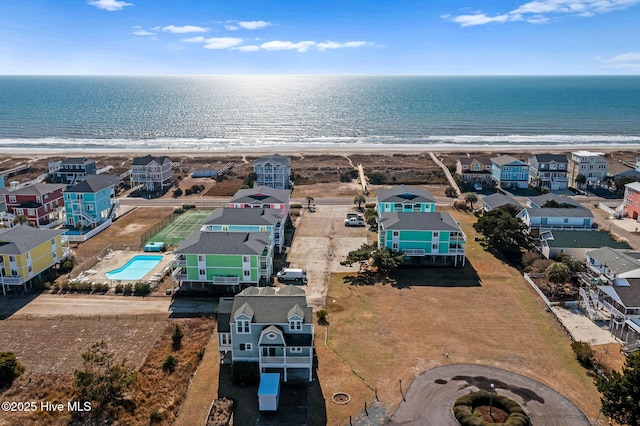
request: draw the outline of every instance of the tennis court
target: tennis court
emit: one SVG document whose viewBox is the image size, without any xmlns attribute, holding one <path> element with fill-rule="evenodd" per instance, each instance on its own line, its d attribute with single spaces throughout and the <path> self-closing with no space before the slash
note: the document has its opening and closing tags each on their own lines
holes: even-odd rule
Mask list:
<svg viewBox="0 0 640 426">
<path fill-rule="evenodd" d="M 171 223 L 166 226 L 147 241 L 154 242 L 165 242 L 166 244 L 173 245 L 178 244 L 184 240 L 195 231 L 199 229 L 206 218 L 211 214 L 212 210 L 188 210 L 179 216 Z"/>
</svg>

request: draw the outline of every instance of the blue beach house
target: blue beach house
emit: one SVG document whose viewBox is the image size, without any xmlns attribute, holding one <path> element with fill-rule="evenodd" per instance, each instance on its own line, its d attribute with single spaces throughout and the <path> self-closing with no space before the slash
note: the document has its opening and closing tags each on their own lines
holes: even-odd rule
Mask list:
<svg viewBox="0 0 640 426">
<path fill-rule="evenodd" d="M 405 185 L 400 185 L 387 189 L 381 189 L 377 190 L 376 201 L 377 211 L 379 215 L 385 212 L 434 212 L 436 201 L 428 190 Z"/>
<path fill-rule="evenodd" d="M 507 189 L 520 189 L 528 187 L 529 177 L 529 170 L 530 166 L 526 163 L 515 158 L 509 155 L 505 155 L 497 157 L 491 158 L 492 166 L 492 178 L 499 187 Z"/>
<path fill-rule="evenodd" d="M 118 202 L 115 196 L 115 189 L 119 182 L 119 178 L 112 175 L 101 174 L 99 175 L 87 175 L 86 179 L 75 185 L 69 187 L 64 194 L 64 200 L 66 219 L 66 225 L 73 227 L 80 226 L 87 228 L 92 228 L 102 224 L 114 218 L 118 207 Z"/>
</svg>

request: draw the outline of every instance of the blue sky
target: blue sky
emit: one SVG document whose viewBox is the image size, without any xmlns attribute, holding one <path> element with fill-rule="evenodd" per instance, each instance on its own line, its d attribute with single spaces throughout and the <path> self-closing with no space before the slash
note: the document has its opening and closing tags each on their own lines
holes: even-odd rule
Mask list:
<svg viewBox="0 0 640 426">
<path fill-rule="evenodd" d="M 276 0 L 270 1 L 216 0 L 1 0 L 0 8 L 0 74 L 131 75 L 256 74 L 477 75 L 505 75 L 640 74 L 640 0 L 539 0 L 535 1 L 419 0 Z"/>
</svg>

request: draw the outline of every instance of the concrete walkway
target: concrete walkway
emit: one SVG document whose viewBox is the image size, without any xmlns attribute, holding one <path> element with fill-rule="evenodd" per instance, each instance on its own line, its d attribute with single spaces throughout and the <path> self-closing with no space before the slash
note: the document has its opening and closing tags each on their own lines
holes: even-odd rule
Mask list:
<svg viewBox="0 0 640 426">
<path fill-rule="evenodd" d="M 493 382 L 497 394 L 503 395 L 519 403 L 529 416 L 532 425 L 559 426 L 589 426 L 590 423 L 585 415 L 569 400 L 554 390 L 539 382 L 521 375 L 494 367 L 464 364 L 454 364 L 428 370 L 415 379 L 406 392 L 406 402 L 402 402 L 399 407 L 386 424 L 390 426 L 401 425 L 441 426 L 458 424 L 452 413 L 452 403 L 461 396 L 477 389 L 488 390 Z"/>
<path fill-rule="evenodd" d="M 207 346 L 202 360 L 192 380 L 183 403 L 174 424 L 177 426 L 194 426 L 205 425 L 210 408 L 213 401 L 218 398 L 219 369 L 220 369 L 217 335 L 217 331 L 213 333 Z"/>
</svg>

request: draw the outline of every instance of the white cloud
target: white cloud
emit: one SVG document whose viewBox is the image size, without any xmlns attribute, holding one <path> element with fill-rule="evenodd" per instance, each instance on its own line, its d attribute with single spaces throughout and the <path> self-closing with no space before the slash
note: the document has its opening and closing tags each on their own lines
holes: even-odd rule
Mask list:
<svg viewBox="0 0 640 426">
<path fill-rule="evenodd" d="M 247 46 L 243 46 L 233 47 L 232 50 L 237 50 L 245 52 L 251 52 L 260 50 L 260 47 L 256 45 L 245 45 Z"/>
<path fill-rule="evenodd" d="M 367 45 L 371 45 L 371 43 L 364 41 L 353 41 L 342 43 L 330 41 L 325 42 L 321 42 L 316 45 L 318 49 L 322 51 L 324 50 L 331 49 L 350 48 L 361 47 Z"/>
<path fill-rule="evenodd" d="M 240 45 L 243 41 L 243 38 L 223 37 L 218 38 L 209 38 L 205 40 L 205 48 L 218 50 L 221 49 L 226 49 Z"/>
<path fill-rule="evenodd" d="M 206 39 L 202 36 L 195 36 L 193 37 L 182 39 L 183 42 L 192 43 L 203 43 L 205 40 Z"/>
<path fill-rule="evenodd" d="M 226 26 L 225 24 L 225 28 L 230 31 L 235 31 L 239 29 L 239 27 L 234 25 L 227 24 Z"/>
<path fill-rule="evenodd" d="M 118 11 L 122 9 L 127 6 L 132 6 L 133 4 L 122 1 L 116 0 L 91 0 L 86 3 L 91 5 L 103 10 L 110 11 Z"/>
<path fill-rule="evenodd" d="M 295 43 L 288 41 L 272 41 L 261 44 L 260 47 L 265 50 L 273 51 L 284 50 L 296 50 L 302 53 L 306 52 L 312 46 L 316 45 L 316 43 L 312 41 L 304 41 Z"/>
<path fill-rule="evenodd" d="M 189 33 L 206 32 L 210 29 L 203 27 L 190 25 L 178 26 L 171 25 L 162 27 L 162 31 L 172 33 L 178 34 Z"/>
<path fill-rule="evenodd" d="M 134 31 L 133 34 L 137 36 L 152 36 L 157 35 L 153 32 L 142 29 L 138 29 Z"/>
<path fill-rule="evenodd" d="M 608 58 L 598 58 L 603 64 L 603 68 L 618 69 L 622 69 L 636 71 L 640 71 L 640 52 L 630 52 L 632 53 L 627 53 Z"/>
<path fill-rule="evenodd" d="M 640 0 L 535 0 L 521 5 L 517 8 L 504 14 L 489 16 L 484 13 L 479 12 L 455 16 L 449 14 L 441 17 L 459 24 L 463 27 L 470 26 L 483 25 L 491 23 L 501 23 L 525 20 L 527 22 L 535 24 L 547 23 L 551 19 L 544 15 L 555 14 L 563 14 L 574 15 L 582 17 L 588 17 L 617 10 L 622 10 L 633 6 L 640 3 Z"/>
<path fill-rule="evenodd" d="M 251 30 L 262 29 L 272 25 L 270 22 L 262 21 L 241 21 L 237 23 L 237 26 L 246 29 Z"/>
</svg>

